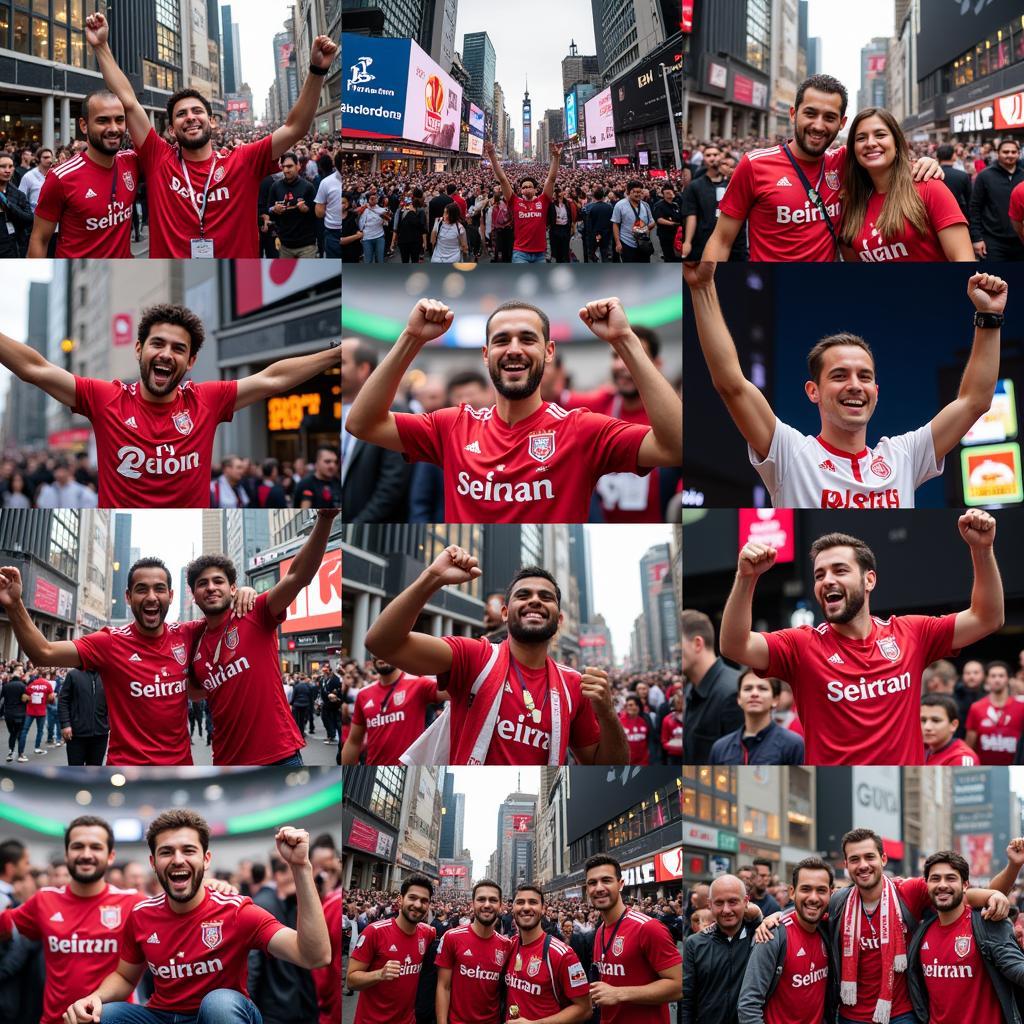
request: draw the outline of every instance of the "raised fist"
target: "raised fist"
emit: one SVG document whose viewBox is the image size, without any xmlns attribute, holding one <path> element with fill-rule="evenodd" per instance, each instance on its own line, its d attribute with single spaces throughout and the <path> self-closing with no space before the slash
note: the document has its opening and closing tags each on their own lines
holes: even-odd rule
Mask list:
<svg viewBox="0 0 1024 1024">
<path fill-rule="evenodd" d="M 971 548 L 993 547 L 996 528 L 996 520 L 992 515 L 982 510 L 976 509 L 970 509 L 963 515 L 959 517 L 958 524 L 959 531 L 962 537 Z"/>
<path fill-rule="evenodd" d="M 741 577 L 750 578 L 756 578 L 770 569 L 776 563 L 777 551 L 773 546 L 754 542 L 749 542 L 740 550 L 738 562 L 738 570 Z"/>
<path fill-rule="evenodd" d="M 428 568 L 427 571 L 438 578 L 443 586 L 463 584 L 482 575 L 482 571 L 479 567 L 478 560 L 463 549 L 454 545 L 450 545 L 440 554 Z"/>
<path fill-rule="evenodd" d="M 22 581 L 19 570 L 12 566 L 0 567 L 0 606 L 9 607 L 22 598 Z"/>
<path fill-rule="evenodd" d="M 321 69 L 328 69 L 339 52 L 339 46 L 326 35 L 319 35 L 313 41 L 310 60 L 312 64 Z"/>
<path fill-rule="evenodd" d="M 101 46 L 108 41 L 109 33 L 109 25 L 104 14 L 96 13 L 88 16 L 85 20 L 85 32 L 86 40 L 92 48 Z"/>
<path fill-rule="evenodd" d="M 978 311 L 992 313 L 1004 313 L 1008 292 L 1007 283 L 1001 278 L 992 274 L 979 273 L 971 276 L 968 282 L 968 296 Z"/>
<path fill-rule="evenodd" d="M 286 826 L 280 828 L 275 837 L 277 851 L 280 859 L 291 866 L 301 866 L 309 862 L 309 831 Z"/>
<path fill-rule="evenodd" d="M 716 266 L 716 262 L 703 261 L 699 262 L 683 262 L 683 273 L 684 281 L 692 291 L 708 289 L 713 285 Z"/>
<path fill-rule="evenodd" d="M 627 340 L 632 332 L 627 316 L 620 300 L 616 296 L 588 302 L 579 312 L 579 317 L 598 338 L 610 344 L 614 344 Z"/>
<path fill-rule="evenodd" d="M 430 299 L 420 299 L 408 318 L 407 331 L 421 346 L 440 337 L 449 330 L 454 319 L 454 313 L 441 301 Z"/>
</svg>

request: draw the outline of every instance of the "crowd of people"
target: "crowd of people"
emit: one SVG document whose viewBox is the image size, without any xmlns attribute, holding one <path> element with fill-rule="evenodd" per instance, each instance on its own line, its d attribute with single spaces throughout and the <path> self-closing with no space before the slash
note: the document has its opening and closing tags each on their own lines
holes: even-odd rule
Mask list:
<svg viewBox="0 0 1024 1024">
<path fill-rule="evenodd" d="M 909 141 L 891 111 L 876 107 L 863 108 L 847 122 L 847 89 L 830 75 L 813 75 L 798 86 L 791 136 L 685 138 L 685 168 L 681 202 L 683 218 L 682 258 L 687 261 L 926 261 L 994 262 L 1024 259 L 1024 164 L 1020 159 L 1020 141 L 1011 132 L 981 140 Z M 846 144 L 836 142 L 845 130 Z"/>
</svg>

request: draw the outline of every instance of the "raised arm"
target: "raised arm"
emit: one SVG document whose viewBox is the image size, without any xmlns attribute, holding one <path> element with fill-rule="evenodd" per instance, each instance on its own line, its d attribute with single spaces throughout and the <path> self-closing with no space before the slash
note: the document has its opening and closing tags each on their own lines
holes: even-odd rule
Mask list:
<svg viewBox="0 0 1024 1024">
<path fill-rule="evenodd" d="M 720 634 L 720 649 L 723 656 L 759 671 L 767 670 L 769 663 L 769 652 L 767 642 L 761 634 L 752 631 L 752 601 L 757 578 L 773 566 L 777 556 L 777 550 L 769 545 L 749 542 L 740 550 L 737 573 L 723 612 Z"/>
<path fill-rule="evenodd" d="M 608 765 L 627 764 L 629 760 L 629 747 L 622 724 L 615 710 L 608 673 L 599 667 L 584 666 L 580 681 L 582 695 L 589 700 L 600 727 L 600 736 L 598 742 L 587 747 L 571 749 L 574 756 L 581 765 Z"/>
<path fill-rule="evenodd" d="M 554 186 L 559 168 L 561 151 L 563 147 L 561 143 L 549 143 L 549 151 L 551 159 L 548 173 L 542 192 L 550 201 L 553 197 Z"/>
<path fill-rule="evenodd" d="M 282 393 L 311 379 L 320 373 L 341 366 L 341 346 L 336 346 L 306 355 L 287 358 L 273 363 L 262 370 L 238 381 L 236 401 L 234 407 L 236 411 L 263 399 Z"/>
<path fill-rule="evenodd" d="M 410 314 L 406 327 L 388 353 L 367 379 L 350 409 L 346 421 L 346 428 L 350 434 L 367 442 L 397 451 L 404 451 L 394 416 L 390 409 L 403 377 L 423 346 L 428 342 L 443 335 L 451 326 L 455 315 L 439 300 L 421 299 Z"/>
<path fill-rule="evenodd" d="M 311 70 L 307 74 L 298 98 L 288 114 L 284 124 L 272 133 L 272 157 L 277 160 L 308 133 L 315 115 L 326 73 L 340 48 L 327 35 L 320 35 L 313 40 L 310 56 L 310 66 L 320 69 L 324 73 L 318 74 Z"/>
<path fill-rule="evenodd" d="M 14 340 L 0 333 L 0 363 L 24 382 L 35 385 L 60 402 L 70 407 L 74 407 L 76 396 L 76 388 L 74 375 L 50 362 L 28 345 Z"/>
<path fill-rule="evenodd" d="M 86 18 L 85 25 L 86 40 L 92 48 L 106 86 L 121 102 L 124 108 L 126 124 L 135 147 L 141 146 L 152 127 L 148 116 L 138 100 L 131 84 L 114 57 L 108 43 L 109 27 L 104 14 L 92 14 Z"/>
<path fill-rule="evenodd" d="M 776 417 L 766 398 L 758 388 L 744 376 L 735 346 L 725 321 L 714 284 L 715 263 L 704 262 L 684 264 L 684 278 L 689 287 L 699 340 L 715 388 L 722 399 L 741 434 L 761 460 L 767 457 L 776 428 Z"/>
<path fill-rule="evenodd" d="M 728 261 L 734 244 L 743 226 L 744 221 L 728 216 L 720 211 L 714 230 L 703 251 L 702 260 L 714 263 Z"/>
<path fill-rule="evenodd" d="M 513 188 L 497 156 L 495 148 L 492 142 L 488 141 L 484 143 L 483 150 L 489 161 L 502 189 L 503 194 L 506 202 L 512 201 L 513 193 Z"/>
<path fill-rule="evenodd" d="M 314 969 L 328 966 L 331 959 L 330 938 L 320 899 L 317 892 L 309 857 L 309 832 L 286 826 L 279 829 L 275 838 L 278 857 L 290 867 L 295 888 L 297 910 L 296 927 L 280 929 L 269 942 L 267 948 L 272 955 L 306 969 Z"/>
<path fill-rule="evenodd" d="M 991 889 L 1001 892 L 1005 895 L 1009 896 L 1016 884 L 1017 879 L 1024 864 L 1024 837 L 1018 837 L 1010 841 L 1006 850 L 1007 864 L 1002 870 L 991 879 L 990 884 Z"/>
<path fill-rule="evenodd" d="M 958 531 L 970 548 L 973 566 L 974 576 L 970 607 L 956 615 L 953 637 L 953 648 L 960 649 L 983 639 L 1002 627 L 1004 620 L 1004 595 L 998 566 L 994 553 L 994 540 L 997 522 L 992 515 L 979 509 L 970 509 L 958 519 Z"/>
<path fill-rule="evenodd" d="M 267 603 L 269 611 L 275 616 L 286 610 L 304 588 L 310 584 L 322 564 L 333 520 L 340 512 L 340 508 L 318 509 L 314 526 L 310 534 L 293 560 L 286 575 L 268 592 Z"/>
<path fill-rule="evenodd" d="M 960 385 L 957 397 L 940 411 L 931 422 L 931 428 L 936 460 L 940 460 L 954 448 L 971 427 L 991 406 L 999 372 L 1001 336 L 1001 329 L 976 327 L 970 355 Z M 971 276 L 968 282 L 967 293 L 978 312 L 1003 314 L 1009 289 L 1004 280 L 991 274 L 979 273 Z"/>
<path fill-rule="evenodd" d="M 34 624 L 22 599 L 22 582 L 19 570 L 11 566 L 0 567 L 0 606 L 5 609 L 12 628 L 25 653 L 34 665 L 50 667 L 82 667 L 77 647 L 70 641 L 48 641 Z"/>
</svg>

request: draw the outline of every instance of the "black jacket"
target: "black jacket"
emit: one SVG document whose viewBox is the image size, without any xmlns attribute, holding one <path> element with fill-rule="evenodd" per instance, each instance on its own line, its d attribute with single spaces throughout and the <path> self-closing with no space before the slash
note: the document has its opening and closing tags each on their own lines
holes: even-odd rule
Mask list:
<svg viewBox="0 0 1024 1024">
<path fill-rule="evenodd" d="M 1024 984 L 1024 954 L 1015 940 L 1013 927 L 1009 920 L 990 922 L 981 917 L 981 913 L 971 913 L 972 932 L 984 964 L 989 981 L 994 989 L 1001 1008 L 1004 1024 L 1021 1024 L 1020 989 Z M 930 910 L 925 916 L 920 927 L 908 944 L 908 987 L 915 1014 L 923 1024 L 929 1020 L 929 1003 L 921 962 L 921 946 L 927 927 L 938 918 Z"/>
<path fill-rule="evenodd" d="M 605 200 L 600 201 L 593 202 L 584 207 L 583 213 L 584 221 L 584 232 L 587 237 L 592 238 L 600 234 L 603 241 L 612 238 L 611 219 L 614 206 Z"/>
<path fill-rule="evenodd" d="M 290 248 L 298 248 L 316 244 L 316 232 L 317 220 L 314 207 L 315 192 L 312 183 L 301 175 L 292 183 L 287 182 L 283 176 L 279 179 L 275 179 L 269 191 L 267 212 L 276 226 L 278 235 L 283 245 Z M 278 214 L 273 212 L 273 206 L 280 201 L 286 208 L 284 213 Z M 305 213 L 299 211 L 297 205 L 300 200 L 306 203 L 307 209 Z"/>
<path fill-rule="evenodd" d="M 1000 245 L 1021 246 L 1020 241 L 1009 220 L 1010 195 L 1014 187 L 1024 181 L 1024 167 L 1019 161 L 1013 173 L 1009 175 L 999 164 L 993 164 L 977 174 L 970 200 L 970 233 L 972 242 L 993 241 Z"/>
<path fill-rule="evenodd" d="M 107 735 L 109 731 L 107 708 L 103 683 L 98 672 L 79 669 L 69 669 L 58 696 L 58 711 L 61 729 L 71 725 L 75 739 Z"/>
<path fill-rule="evenodd" d="M 23 677 L 14 677 L 5 682 L 0 690 L 0 699 L 2 703 L 4 716 L 13 718 L 24 717 L 26 713 L 26 704 L 21 699 L 26 689 L 26 683 Z"/>
<path fill-rule="evenodd" d="M 27 253 L 28 240 L 32 230 L 34 217 L 27 195 L 19 190 L 12 181 L 4 189 L 0 189 L 0 257 L 24 257 Z M 13 234 L 9 229 L 9 225 L 14 227 Z"/>
<path fill-rule="evenodd" d="M 957 169 L 950 165 L 943 165 L 942 169 L 944 173 L 944 183 L 956 199 L 965 216 L 969 216 L 970 199 L 972 191 L 970 177 L 966 172 Z"/>
<path fill-rule="evenodd" d="M 957 704 L 959 716 L 959 725 L 954 736 L 959 739 L 964 739 L 966 732 L 966 723 L 967 715 L 973 703 L 985 696 L 984 686 L 975 689 L 971 689 L 964 685 L 963 680 L 958 680 L 954 689 L 953 697 Z"/>
<path fill-rule="evenodd" d="M 736 701 L 738 681 L 741 674 L 739 670 L 728 667 L 719 657 L 702 679 L 699 686 L 691 684 L 685 699 L 683 743 L 683 759 L 686 764 L 709 764 L 712 745 L 721 737 L 743 727 L 743 714 Z"/>
<path fill-rule="evenodd" d="M 248 991 L 253 1002 L 259 1007 L 266 1024 L 284 1024 L 295 1021 L 317 1020 L 317 997 L 311 973 L 286 961 L 253 949 L 248 957 Z M 297 921 L 297 904 L 294 896 L 282 900 L 272 887 L 262 886 L 252 898 L 253 902 L 273 915 L 276 920 L 294 929 Z"/>
<path fill-rule="evenodd" d="M 729 940 L 715 925 L 711 929 L 690 935 L 683 943 L 683 984 L 681 1024 L 738 1024 L 737 1004 L 753 941 L 756 925 L 746 922 L 735 939 Z"/>
<path fill-rule="evenodd" d="M 702 253 L 716 226 L 718 206 L 728 182 L 725 178 L 718 182 L 712 182 L 705 173 L 692 181 L 683 192 L 681 200 L 684 226 L 687 217 L 692 215 L 696 217 L 696 229 L 692 241 L 692 248 L 686 260 L 699 260 Z M 729 261 L 746 261 L 748 254 L 746 235 L 746 225 L 738 233 L 730 253 Z M 686 234 L 684 227 L 684 239 Z"/>
<path fill-rule="evenodd" d="M 342 505 L 347 523 L 403 522 L 406 518 L 408 493 L 412 467 L 400 453 L 350 437 L 346 443 L 354 446 L 342 468 Z"/>
</svg>

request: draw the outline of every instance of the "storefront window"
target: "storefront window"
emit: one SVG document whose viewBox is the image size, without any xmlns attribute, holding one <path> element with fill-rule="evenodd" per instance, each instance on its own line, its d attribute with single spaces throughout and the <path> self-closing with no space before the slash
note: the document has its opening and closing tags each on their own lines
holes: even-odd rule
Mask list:
<svg viewBox="0 0 1024 1024">
<path fill-rule="evenodd" d="M 726 828 L 730 827 L 731 821 L 730 807 L 732 806 L 730 802 L 725 800 L 715 799 L 715 814 L 714 821 L 718 826 Z"/>
<path fill-rule="evenodd" d="M 32 29 L 32 52 L 33 56 L 43 59 L 49 59 L 50 55 L 49 50 L 49 24 L 47 20 L 40 18 L 33 18 Z"/>
<path fill-rule="evenodd" d="M 689 817 L 694 817 L 696 810 L 696 791 L 692 788 L 684 786 L 682 792 L 682 804 L 683 814 Z"/>
<path fill-rule="evenodd" d="M 8 40 L 10 29 L 10 10 L 8 6 L 0 4 L 0 47 L 6 48 L 8 45 Z"/>
<path fill-rule="evenodd" d="M 31 9 L 34 14 L 41 15 L 45 17 L 49 15 L 49 0 L 32 0 Z"/>
<path fill-rule="evenodd" d="M 706 821 L 712 821 L 712 799 L 710 795 L 705 793 L 700 793 L 698 796 L 698 812 L 697 816 L 699 820 Z"/>
<path fill-rule="evenodd" d="M 53 0 L 53 19 L 58 22 L 67 23 L 67 0 Z"/>
<path fill-rule="evenodd" d="M 67 63 L 67 30 L 59 27 L 54 27 L 52 31 L 53 32 L 52 45 L 52 59 L 58 63 Z"/>
<path fill-rule="evenodd" d="M 71 12 L 71 23 L 74 28 L 84 28 L 83 0 L 68 0 Z"/>
<path fill-rule="evenodd" d="M 29 53 L 29 15 L 17 11 L 14 15 L 12 48 L 18 52 L 25 53 Z"/>
<path fill-rule="evenodd" d="M 70 34 L 70 59 L 68 63 L 76 67 L 84 67 L 84 44 L 83 33 L 72 31 Z"/>
</svg>

